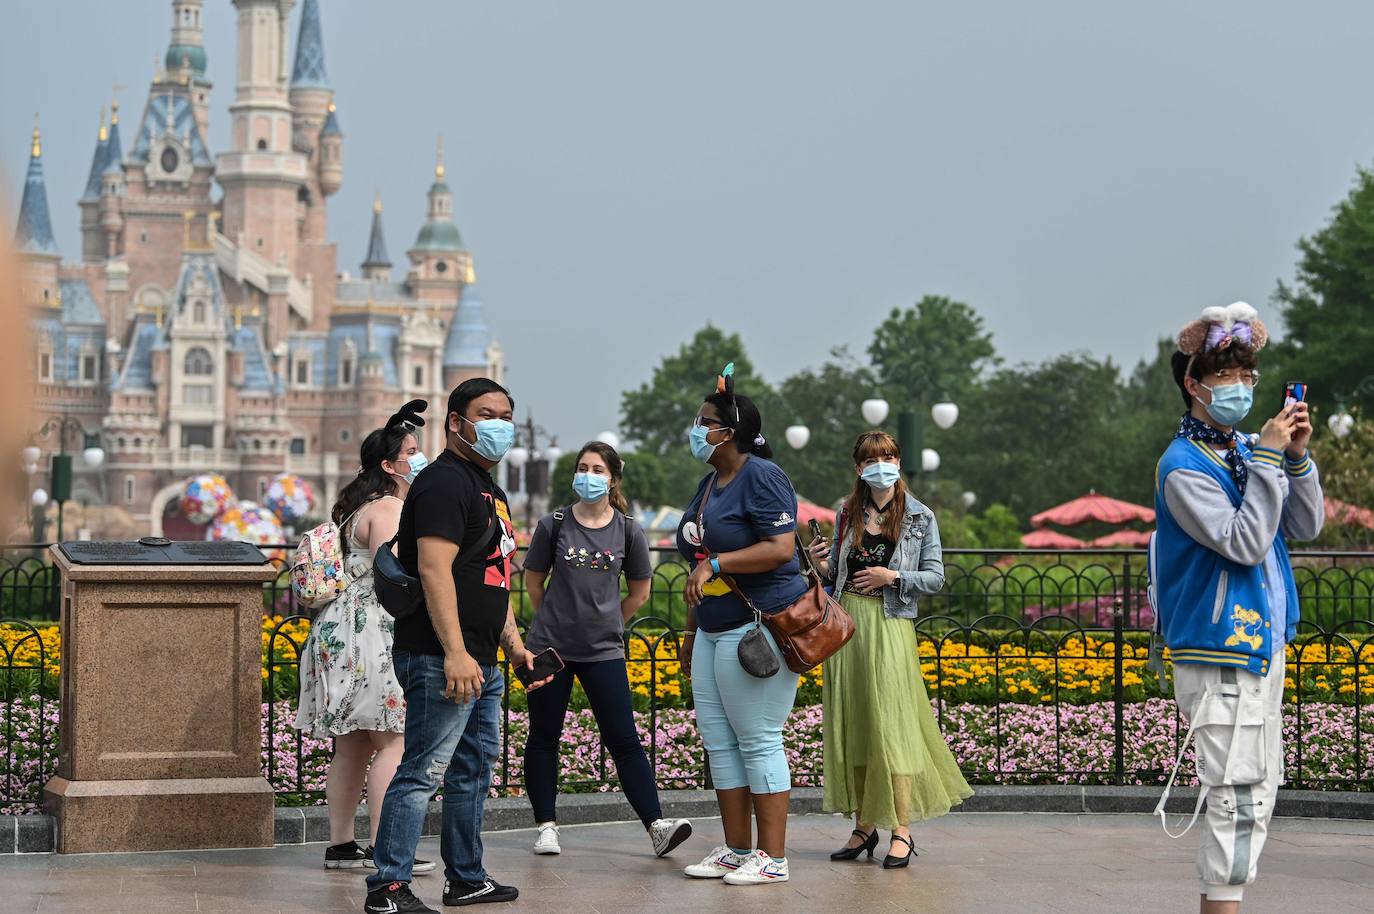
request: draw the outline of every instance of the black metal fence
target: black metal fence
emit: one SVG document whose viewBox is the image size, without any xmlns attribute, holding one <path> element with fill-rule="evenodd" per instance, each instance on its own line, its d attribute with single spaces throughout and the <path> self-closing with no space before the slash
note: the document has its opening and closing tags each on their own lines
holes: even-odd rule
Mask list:
<svg viewBox="0 0 1374 914">
<path fill-rule="evenodd" d="M 1173 702 L 1143 666 L 1152 614 L 1145 596 L 1145 555 L 1140 551 L 1074 552 L 947 550 L 945 588 L 922 604 L 917 630 L 924 678 L 943 731 L 971 783 L 1162 783 L 1184 730 Z M 1297 644 L 1290 648 L 1288 703 L 1284 710 L 1290 786 L 1362 790 L 1374 784 L 1374 554 L 1307 551 L 1293 555 L 1304 615 Z M 0 564 L 0 616 L 26 616 L 26 621 L 9 623 L 0 660 L 5 703 L 0 809 L 32 808 L 56 758 L 57 712 L 53 631 L 39 621 L 54 617 L 55 580 L 40 555 L 30 551 Z M 677 667 L 675 645 L 687 612 L 681 594 L 686 568 L 670 550 L 658 550 L 650 600 L 627 632 L 628 666 L 649 757 L 663 787 L 709 787 L 709 772 L 690 717 L 690 685 Z M 290 729 L 308 616 L 298 611 L 284 573 L 265 588 L 264 770 L 284 804 L 320 801 L 330 744 Z M 614 769 L 586 712 L 571 715 L 564 742 L 564 790 L 605 790 L 615 786 Z M 797 785 L 820 784 L 820 671 L 804 676 L 787 741 Z M 502 752 L 494 778 L 497 793 L 519 792 L 526 725 L 521 691 L 508 688 L 504 701 Z M 517 575 L 513 595 L 521 621 L 528 621 L 528 604 Z"/>
</svg>

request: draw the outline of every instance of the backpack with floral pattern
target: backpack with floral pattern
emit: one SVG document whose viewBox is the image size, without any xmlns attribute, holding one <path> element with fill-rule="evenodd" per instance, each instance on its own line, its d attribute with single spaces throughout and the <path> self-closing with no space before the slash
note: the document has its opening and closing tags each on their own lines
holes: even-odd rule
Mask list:
<svg viewBox="0 0 1374 914">
<path fill-rule="evenodd" d="M 299 604 L 310 609 L 321 608 L 336 599 L 352 581 L 344 566 L 344 551 L 340 526 L 330 521 L 313 528 L 304 534 L 295 552 L 290 570 L 291 585 Z M 352 514 L 343 525 L 345 529 Z"/>
</svg>

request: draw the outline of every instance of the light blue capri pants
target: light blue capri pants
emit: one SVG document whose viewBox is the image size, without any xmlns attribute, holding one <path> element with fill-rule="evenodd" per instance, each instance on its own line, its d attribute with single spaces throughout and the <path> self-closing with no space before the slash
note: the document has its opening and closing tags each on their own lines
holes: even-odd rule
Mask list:
<svg viewBox="0 0 1374 914">
<path fill-rule="evenodd" d="M 783 742 L 783 730 L 794 703 L 799 677 L 788 669 L 769 630 L 762 627 L 769 644 L 779 659 L 780 670 L 768 679 L 748 675 L 738 662 L 738 643 L 755 624 L 752 620 L 738 628 L 716 633 L 698 631 L 694 643 L 691 670 L 696 720 L 708 757 L 714 788 L 724 790 L 748 786 L 753 794 L 769 794 L 787 791 L 791 788 L 789 768 Z"/>
</svg>

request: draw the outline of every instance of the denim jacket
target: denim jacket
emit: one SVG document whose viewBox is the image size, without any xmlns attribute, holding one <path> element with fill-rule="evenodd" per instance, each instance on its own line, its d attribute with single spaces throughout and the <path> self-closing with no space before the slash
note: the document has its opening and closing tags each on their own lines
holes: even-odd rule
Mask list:
<svg viewBox="0 0 1374 914">
<path fill-rule="evenodd" d="M 917 596 L 937 593 L 944 584 L 944 570 L 938 526 L 931 510 L 909 493 L 906 497 L 906 514 L 899 539 L 888 567 L 900 574 L 897 582 L 883 588 L 884 614 L 890 618 L 917 618 Z M 862 519 L 845 518 L 844 543 L 833 544 L 829 563 L 837 596 L 846 583 L 848 573 L 847 559 L 857 532 L 863 529 Z M 840 530 L 841 515 L 836 513 L 835 530 Z"/>
</svg>

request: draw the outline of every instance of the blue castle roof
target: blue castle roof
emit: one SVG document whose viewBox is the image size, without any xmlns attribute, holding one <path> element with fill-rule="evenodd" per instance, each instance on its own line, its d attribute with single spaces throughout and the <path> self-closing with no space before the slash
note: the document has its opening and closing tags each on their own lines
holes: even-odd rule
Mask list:
<svg viewBox="0 0 1374 914">
<path fill-rule="evenodd" d="M 42 165 L 41 147 L 37 128 L 35 128 L 33 144 L 15 234 L 15 244 L 23 252 L 57 255 L 59 251 L 53 233 Z"/>
<path fill-rule="evenodd" d="M 307 0 L 303 3 L 291 81 L 292 87 L 328 89 L 329 85 L 325 64 L 324 47 L 318 0 Z"/>
<path fill-rule="evenodd" d="M 484 316 L 483 309 L 474 284 L 467 284 L 464 289 L 446 340 L 443 367 L 487 367 L 487 351 L 491 343 L 491 333 Z"/>
</svg>

